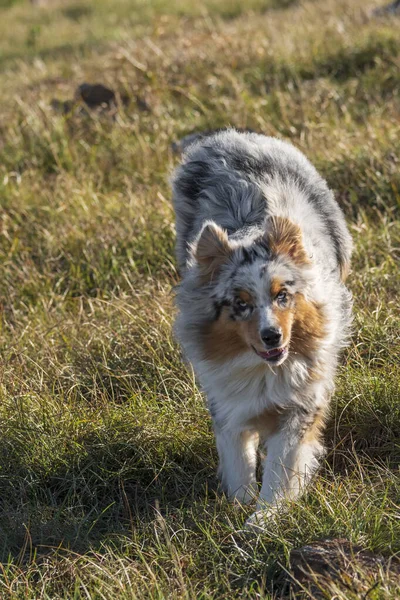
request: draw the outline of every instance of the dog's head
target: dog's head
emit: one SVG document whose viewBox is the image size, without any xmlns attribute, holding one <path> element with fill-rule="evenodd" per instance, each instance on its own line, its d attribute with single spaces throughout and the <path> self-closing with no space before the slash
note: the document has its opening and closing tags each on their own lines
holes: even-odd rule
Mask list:
<svg viewBox="0 0 400 600">
<path fill-rule="evenodd" d="M 304 247 L 300 228 L 284 217 L 269 217 L 265 224 L 265 228 L 257 237 L 241 240 L 229 239 L 226 231 L 213 222 L 206 223 L 192 247 L 192 255 L 197 267 L 198 285 L 209 292 L 209 298 L 214 304 L 214 318 L 203 327 L 204 355 L 214 360 L 227 360 L 245 352 L 251 351 L 268 364 L 278 366 L 282 364 L 291 352 L 310 356 L 324 333 L 324 320 L 322 310 L 318 304 L 307 299 L 307 290 L 312 283 L 312 262 Z"/>
</svg>

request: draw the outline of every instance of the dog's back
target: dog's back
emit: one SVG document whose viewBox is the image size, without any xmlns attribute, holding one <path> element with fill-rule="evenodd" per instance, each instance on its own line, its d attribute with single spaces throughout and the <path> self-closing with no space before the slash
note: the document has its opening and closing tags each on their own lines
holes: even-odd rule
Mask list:
<svg viewBox="0 0 400 600">
<path fill-rule="evenodd" d="M 230 497 L 249 503 L 257 492 L 256 475 L 256 453 L 259 442 L 268 449 L 257 509 L 277 506 L 284 495 L 295 499 L 316 468 L 321 450 L 321 432 L 334 385 L 334 375 L 341 348 L 347 343 L 351 316 L 351 296 L 343 283 L 349 268 L 351 241 L 342 213 L 326 183 L 304 156 L 291 145 L 265 136 L 228 130 L 202 139 L 190 147 L 173 180 L 177 233 L 177 255 L 183 278 L 177 292 L 177 316 L 175 331 L 207 395 L 215 432 L 220 464 L 219 468 L 222 484 Z"/>
<path fill-rule="evenodd" d="M 316 254 L 324 269 L 339 270 L 342 279 L 347 273 L 351 251 L 351 242 L 342 213 L 326 183 L 303 154 L 291 145 L 277 139 L 253 133 L 240 133 L 234 130 L 227 130 L 205 138 L 190 146 L 181 167 L 177 169 L 173 181 L 174 203 L 176 213 L 177 253 L 179 267 L 183 274 L 189 255 L 187 251 L 207 220 L 212 220 L 225 229 L 232 238 L 257 234 L 268 216 L 288 217 L 302 228 L 306 249 L 312 254 Z"/>
</svg>

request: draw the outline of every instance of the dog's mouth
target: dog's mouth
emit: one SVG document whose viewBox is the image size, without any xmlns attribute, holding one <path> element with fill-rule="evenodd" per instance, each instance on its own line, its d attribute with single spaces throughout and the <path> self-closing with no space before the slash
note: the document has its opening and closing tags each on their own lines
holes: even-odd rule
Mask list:
<svg viewBox="0 0 400 600">
<path fill-rule="evenodd" d="M 276 348 L 268 351 L 259 351 L 252 347 L 258 356 L 267 362 L 272 363 L 277 363 L 283 361 L 281 360 L 287 357 L 288 351 L 287 347 Z"/>
</svg>

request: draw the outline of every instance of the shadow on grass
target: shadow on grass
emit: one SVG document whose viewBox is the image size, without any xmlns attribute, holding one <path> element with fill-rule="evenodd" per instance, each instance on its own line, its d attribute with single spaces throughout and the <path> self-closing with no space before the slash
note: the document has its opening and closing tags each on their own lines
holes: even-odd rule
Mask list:
<svg viewBox="0 0 400 600">
<path fill-rule="evenodd" d="M 225 21 L 230 21 L 238 18 L 250 10 L 262 14 L 267 13 L 268 11 L 288 9 L 297 4 L 298 4 L 298 0 L 262 0 L 260 2 L 256 2 L 247 4 L 240 1 L 232 2 L 220 5 L 214 3 L 214 1 L 207 3 L 214 13 L 216 7 L 218 10 L 218 16 Z M 186 14 L 182 11 L 182 16 Z"/>
<path fill-rule="evenodd" d="M 371 370 L 368 374 L 362 371 L 352 373 L 346 380 L 339 382 L 337 396 L 333 404 L 332 417 L 329 421 L 326 432 L 327 445 L 329 450 L 328 462 L 336 473 L 345 473 L 349 467 L 354 469 L 354 456 L 367 465 L 367 469 L 380 465 L 393 470 L 397 469 L 400 464 L 400 407 L 398 400 L 400 393 L 400 387 L 396 372 L 396 367 Z"/>
<path fill-rule="evenodd" d="M 5 561 L 10 556 L 21 561 L 21 552 L 32 553 L 32 548 L 40 553 L 59 546 L 81 553 L 91 549 L 101 549 L 102 543 L 117 535 L 132 536 L 136 528 L 143 531 L 156 520 L 158 511 L 173 519 L 173 514 L 198 503 L 209 502 L 208 497 L 218 491 L 215 449 L 210 432 L 200 431 L 198 422 L 188 423 L 187 429 L 175 430 L 176 423 L 159 415 L 143 425 L 135 424 L 135 414 L 119 409 L 118 415 L 87 432 L 82 421 L 82 434 L 77 438 L 64 432 L 64 439 L 57 439 L 47 446 L 43 427 L 25 434 L 14 427 L 11 433 L 3 435 L 0 441 L 0 457 L 2 468 L 0 481 L 1 517 L 0 560 Z M 326 438 L 330 451 L 328 462 L 334 473 L 345 474 L 349 468 L 354 469 L 355 455 L 372 476 L 375 467 L 384 464 L 393 468 L 400 463 L 397 441 L 400 437 L 400 416 L 396 401 L 398 390 L 384 382 L 370 381 L 367 388 L 361 377 L 348 391 L 350 395 L 364 393 L 363 402 L 348 404 L 347 396 L 340 396 L 336 409 L 336 415 L 328 425 Z M 41 438 L 34 448 L 36 437 Z"/>
<path fill-rule="evenodd" d="M 77 4 L 72 4 L 62 9 L 62 14 L 70 20 L 79 22 L 83 18 L 87 17 L 93 13 L 93 8 L 89 6 Z"/>
<path fill-rule="evenodd" d="M 92 549 L 100 549 L 103 542 L 117 535 L 130 536 L 136 527 L 142 530 L 157 518 L 157 513 L 169 515 L 206 497 L 210 489 L 217 490 L 216 471 L 198 438 L 187 448 L 172 437 L 168 440 L 146 439 L 142 428 L 138 427 L 129 434 L 129 440 L 113 439 L 112 427 L 82 440 L 78 454 L 55 465 L 48 472 L 39 465 L 27 464 L 21 457 L 21 452 L 13 452 L 13 439 L 3 438 L 0 443 L 0 454 L 4 467 L 0 480 L 1 515 L 0 536 L 0 561 L 6 561 L 10 557 L 20 561 L 30 557 L 34 549 L 40 555 L 58 547 L 82 553 Z"/>
<path fill-rule="evenodd" d="M 330 187 L 336 191 L 336 197 L 340 205 L 345 211 L 347 217 L 356 220 L 360 213 L 360 209 L 365 209 L 369 214 L 377 209 L 385 213 L 388 218 L 395 219 L 400 215 L 400 179 L 397 156 L 397 144 L 385 152 L 378 156 L 374 156 L 361 149 L 352 156 L 348 156 L 334 162 L 330 161 L 326 163 L 321 162 L 317 165 L 321 172 L 326 178 Z"/>
<path fill-rule="evenodd" d="M 339 81 L 344 81 L 352 77 L 358 77 L 368 70 L 380 65 L 384 62 L 390 62 L 400 53 L 400 47 L 398 38 L 392 37 L 370 38 L 367 43 L 350 49 L 346 48 L 342 48 L 337 52 L 327 56 L 318 57 L 315 61 L 314 68 L 310 70 L 306 68 L 299 68 L 299 74 L 302 79 L 308 79 L 316 77 L 327 77 Z"/>
<path fill-rule="evenodd" d="M 364 40 L 357 46 L 349 48 L 341 48 L 332 52 L 322 50 L 319 54 L 302 60 L 278 61 L 271 58 L 262 59 L 260 63 L 251 67 L 245 76 L 246 83 L 250 90 L 256 95 L 267 92 L 274 88 L 287 89 L 288 82 L 300 87 L 302 82 L 322 78 L 327 78 L 338 83 L 343 83 L 352 78 L 361 79 L 377 72 L 377 79 L 383 79 L 378 89 L 389 92 L 397 82 L 397 71 L 394 67 L 394 62 L 400 51 L 399 39 L 392 35 L 378 36 Z M 374 90 L 374 81 L 365 83 L 369 87 Z M 394 82 L 389 78 L 386 72 L 393 72 Z M 381 78 L 384 72 L 385 77 Z"/>
</svg>

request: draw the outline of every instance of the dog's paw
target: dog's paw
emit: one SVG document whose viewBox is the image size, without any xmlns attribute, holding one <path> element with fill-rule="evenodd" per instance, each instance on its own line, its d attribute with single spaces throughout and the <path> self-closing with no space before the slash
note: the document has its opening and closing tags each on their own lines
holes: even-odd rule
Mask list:
<svg viewBox="0 0 400 600">
<path fill-rule="evenodd" d="M 244 526 L 246 531 L 251 532 L 258 534 L 264 532 L 268 528 L 267 526 L 276 515 L 277 513 L 277 508 L 273 506 L 259 510 L 256 510 L 246 521 Z"/>
<path fill-rule="evenodd" d="M 256 500 L 257 496 L 257 490 L 251 487 L 244 487 L 244 486 L 239 489 L 229 496 L 229 501 L 240 506 L 244 505 L 248 505 L 252 503 Z"/>
</svg>

